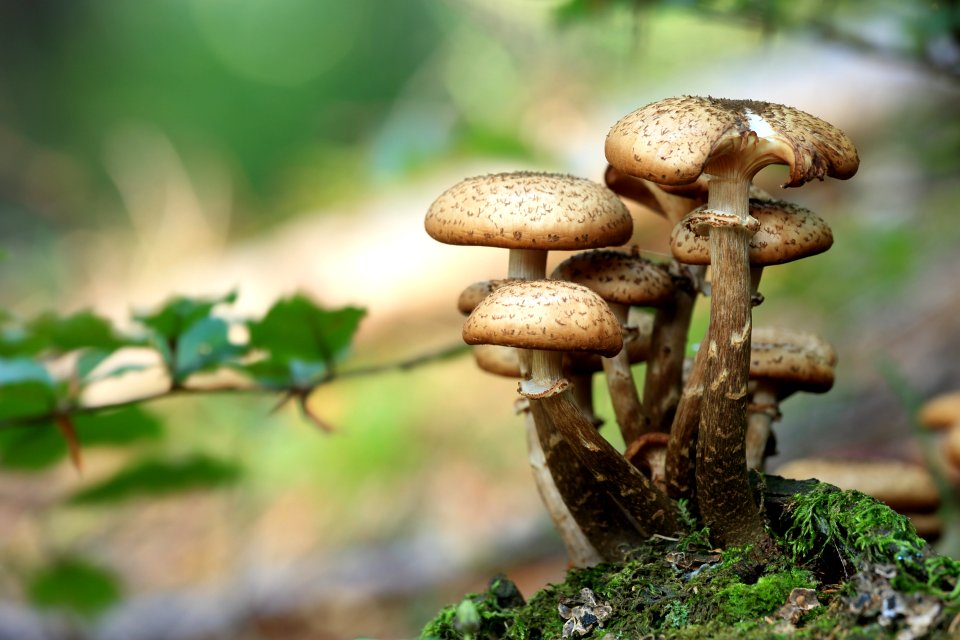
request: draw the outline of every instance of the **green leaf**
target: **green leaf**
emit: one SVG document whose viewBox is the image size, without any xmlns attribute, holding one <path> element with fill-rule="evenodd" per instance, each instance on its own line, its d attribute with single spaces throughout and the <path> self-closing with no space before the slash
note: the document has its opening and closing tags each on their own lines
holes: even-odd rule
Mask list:
<svg viewBox="0 0 960 640">
<path fill-rule="evenodd" d="M 231 343 L 228 336 L 230 326 L 223 318 L 205 317 L 191 325 L 180 337 L 176 350 L 174 370 L 175 381 L 181 382 L 193 373 L 212 370 L 231 364 L 246 351 L 245 347 Z"/>
<path fill-rule="evenodd" d="M 0 466 L 8 469 L 20 471 L 40 471 L 58 463 L 68 454 L 68 446 L 51 421 L 50 423 L 27 426 L 21 426 L 0 430 Z"/>
<path fill-rule="evenodd" d="M 268 354 L 266 358 L 244 368 L 262 384 L 279 387 L 309 388 L 321 380 L 329 371 L 332 365 L 343 358 L 366 311 L 352 306 L 331 311 L 320 307 L 304 296 L 298 295 L 274 304 L 262 320 L 250 324 L 250 344 L 253 349 L 262 350 Z"/>
<path fill-rule="evenodd" d="M 54 408 L 56 395 L 54 383 L 49 373 L 41 364 L 26 358 L 0 359 L 0 419 L 18 418 L 48 413 Z"/>
<path fill-rule="evenodd" d="M 233 483 L 241 477 L 242 469 L 234 463 L 199 454 L 181 460 L 169 461 L 146 459 L 137 462 L 107 479 L 78 492 L 69 499 L 72 504 L 82 505 L 103 504 L 144 497 L 153 497 L 191 490 L 216 488 Z"/>
<path fill-rule="evenodd" d="M 119 409 L 88 414 L 77 414 L 71 417 L 81 447 L 120 446 L 146 440 L 158 440 L 162 434 L 162 423 L 140 407 L 132 406 Z M 0 430 L 0 467 L 21 471 L 40 471 L 59 463 L 67 456 L 69 449 L 64 437 L 55 427 L 54 422 L 13 427 Z"/>
<path fill-rule="evenodd" d="M 63 557 L 29 577 L 27 591 L 30 602 L 37 607 L 61 609 L 71 611 L 87 617 L 93 617 L 121 599 L 122 589 L 116 576 L 111 572 L 80 557 Z"/>
<path fill-rule="evenodd" d="M 119 409 L 86 414 L 76 414 L 73 419 L 82 446 L 101 446 L 124 445 L 146 440 L 159 440 L 163 433 L 162 423 L 157 418 L 138 406 L 132 406 Z"/>
<path fill-rule="evenodd" d="M 152 313 L 144 314 L 135 314 L 136 319 L 165 340 L 176 340 L 195 323 L 209 316 L 214 307 L 220 304 L 233 303 L 237 296 L 236 292 L 231 292 L 223 296 L 215 298 L 200 298 L 176 297 L 170 300 L 158 310 Z"/>
<path fill-rule="evenodd" d="M 66 317 L 60 317 L 51 312 L 41 314 L 28 323 L 27 330 L 38 349 L 34 353 L 49 350 L 60 353 L 89 348 L 95 348 L 109 353 L 130 343 L 118 335 L 110 322 L 88 311 L 82 311 Z"/>
</svg>

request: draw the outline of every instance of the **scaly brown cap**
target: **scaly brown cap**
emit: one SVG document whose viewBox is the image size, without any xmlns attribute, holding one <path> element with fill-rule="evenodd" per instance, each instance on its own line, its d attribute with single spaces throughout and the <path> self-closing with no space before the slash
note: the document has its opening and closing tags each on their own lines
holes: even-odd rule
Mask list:
<svg viewBox="0 0 960 640">
<path fill-rule="evenodd" d="M 750 264 L 756 266 L 767 266 L 786 263 L 821 253 L 829 249 L 833 242 L 832 230 L 824 220 L 812 212 L 800 206 L 780 200 L 766 201 L 750 199 L 750 213 L 759 223 L 759 229 L 749 240 L 749 254 Z M 704 236 L 699 236 L 684 223 L 675 226 L 670 236 L 670 244 L 673 255 L 680 263 L 704 265 L 710 264 L 709 239 Z"/>
<path fill-rule="evenodd" d="M 776 473 L 789 479 L 805 479 L 814 478 L 846 490 L 858 490 L 879 500 L 900 513 L 924 513 L 936 510 L 940 503 L 940 497 L 933 479 L 928 471 L 921 466 L 901 461 L 884 460 L 797 459 L 780 466 Z"/>
<path fill-rule="evenodd" d="M 842 131 L 820 119 L 797 109 L 767 102 L 690 96 L 663 99 L 645 106 L 619 120 L 608 134 L 605 147 L 606 156 L 611 165 L 624 173 L 667 185 L 680 185 L 695 182 L 711 160 L 746 149 L 753 155 L 751 165 L 756 170 L 768 164 L 787 164 L 790 169 L 790 180 L 785 186 L 792 187 L 829 176 L 845 179 L 855 174 L 859 164 L 857 153 L 851 141 Z M 757 145 L 746 146 L 751 141 Z"/>
<path fill-rule="evenodd" d="M 435 239 L 446 244 L 487 246 L 514 249 L 573 250 L 619 245 L 630 240 L 633 226 L 630 213 L 616 195 L 604 186 L 588 180 L 560 174 L 525 172 L 514 172 L 468 178 L 448 189 L 430 207 L 425 219 L 426 232 Z"/>
<path fill-rule="evenodd" d="M 527 349 L 559 351 L 588 351 L 611 357 L 618 353 L 623 345 L 619 323 L 609 308 L 599 296 L 585 287 L 572 283 L 553 280 L 532 280 L 505 285 L 495 290 L 478 305 L 465 323 L 463 330 L 464 341 L 469 344 L 495 344 Z"/>
<path fill-rule="evenodd" d="M 922 407 L 919 414 L 919 420 L 922 425 L 932 429 L 942 429 L 951 427 L 955 425 L 960 425 L 960 391 L 953 391 L 936 396 L 925 403 Z"/>
<path fill-rule="evenodd" d="M 576 254 L 561 262 L 552 273 L 552 278 L 574 282 L 588 287 L 608 302 L 640 306 L 658 306 L 670 299 L 674 288 L 673 282 L 666 269 L 638 255 L 612 250 L 593 250 Z"/>
<path fill-rule="evenodd" d="M 816 335 L 778 327 L 754 327 L 751 334 L 750 378 L 756 380 L 770 380 L 786 394 L 796 390 L 818 393 L 827 392 L 833 385 L 836 354 L 831 345 Z"/>
<path fill-rule="evenodd" d="M 472 349 L 473 355 L 478 368 L 495 375 L 512 378 L 521 378 L 520 362 L 517 350 L 509 347 L 495 345 L 477 344 Z"/>
<path fill-rule="evenodd" d="M 506 278 L 480 281 L 472 284 L 465 288 L 461 293 L 458 299 L 457 306 L 459 312 L 464 315 L 469 315 L 477 305 L 481 301 L 494 290 L 505 284 L 518 281 L 516 279 Z"/>
</svg>

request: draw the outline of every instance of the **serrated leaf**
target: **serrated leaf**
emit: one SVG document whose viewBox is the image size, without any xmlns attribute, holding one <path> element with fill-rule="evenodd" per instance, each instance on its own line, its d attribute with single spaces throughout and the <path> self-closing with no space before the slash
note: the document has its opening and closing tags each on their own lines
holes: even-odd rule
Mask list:
<svg viewBox="0 0 960 640">
<path fill-rule="evenodd" d="M 71 504 L 82 505 L 103 504 L 144 497 L 153 497 L 191 490 L 217 488 L 234 482 L 240 478 L 243 469 L 234 463 L 198 454 L 182 460 L 168 461 L 149 459 L 138 461 L 109 478 L 74 494 L 70 499 Z"/>
<path fill-rule="evenodd" d="M 73 556 L 60 558 L 51 565 L 43 568 L 32 575 L 28 580 L 27 591 L 30 602 L 37 607 L 67 610 L 85 616 L 94 616 L 118 601 L 122 595 L 122 589 L 116 576 L 108 570 L 98 566 L 85 559 Z"/>
<path fill-rule="evenodd" d="M 8 359 L 0 358 L 0 419 L 6 419 L 47 414 L 54 408 L 56 393 L 54 383 L 48 371 L 39 363 L 26 358 L 18 358 Z"/>
<path fill-rule="evenodd" d="M 349 307 L 333 310 L 323 309 L 301 294 L 274 304 L 262 320 L 250 324 L 250 344 L 253 349 L 262 350 L 268 354 L 265 359 L 247 367 L 247 371 L 260 381 L 272 386 L 292 386 L 302 389 L 314 385 L 328 372 L 330 367 L 344 356 L 365 313 L 363 309 Z"/>
<path fill-rule="evenodd" d="M 223 319 L 212 317 L 205 317 L 194 323 L 180 336 L 177 346 L 174 368 L 175 382 L 181 382 L 194 373 L 212 370 L 231 364 L 246 351 L 245 347 L 232 343 L 229 339 L 229 324 Z"/>
<path fill-rule="evenodd" d="M 236 300 L 236 292 L 231 292 L 223 296 L 215 298 L 192 298 L 179 296 L 170 300 L 155 312 L 143 314 L 134 314 L 137 320 L 166 340 L 176 339 L 196 322 L 209 316 L 214 307 L 220 304 L 231 303 Z"/>
</svg>

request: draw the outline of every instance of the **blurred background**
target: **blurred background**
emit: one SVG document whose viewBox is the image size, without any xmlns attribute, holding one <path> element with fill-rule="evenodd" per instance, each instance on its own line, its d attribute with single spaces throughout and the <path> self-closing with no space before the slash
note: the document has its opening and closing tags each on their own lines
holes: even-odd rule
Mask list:
<svg viewBox="0 0 960 640">
<path fill-rule="evenodd" d="M 279 297 L 301 290 L 331 308 L 354 304 L 368 310 L 344 369 L 392 362 L 455 346 L 462 321 L 454 302 L 465 285 L 506 273 L 504 251 L 439 245 L 423 233 L 422 218 L 435 196 L 467 175 L 536 168 L 601 179 L 604 135 L 617 118 L 650 101 L 682 93 L 760 99 L 796 106 L 845 129 L 860 150 L 861 172 L 850 182 L 825 181 L 782 193 L 783 170 L 767 168 L 756 182 L 819 213 L 834 228 L 835 246 L 823 256 L 767 270 L 755 322 L 809 329 L 832 341 L 839 354 L 838 383 L 830 395 L 790 399 L 777 430 L 780 453 L 770 464 L 817 453 L 921 459 L 908 399 L 960 387 L 960 223 L 960 10 L 956 1 L 550 0 L 275 0 L 170 0 L 13 0 L 0 6 L 0 303 L 13 316 L 92 309 L 126 327 L 133 312 L 156 307 L 172 295 L 216 296 L 237 290 L 230 317 L 258 317 Z M 90 447 L 80 474 L 66 460 L 32 471 L 8 467 L 0 475 L 0 638 L 215 639 L 411 638 L 438 609 L 504 571 L 527 594 L 562 576 L 566 564 L 529 476 L 521 420 L 512 413 L 515 383 L 479 373 L 467 355 L 410 369 L 342 380 L 318 389 L 309 406 L 336 430 L 325 436 L 291 407 L 271 413 L 276 397 L 176 398 L 144 407 L 158 435 L 132 447 Z M 204 454 L 232 462 L 240 475 L 217 488 L 83 506 L 66 499 L 143 452 L 170 457 Z M 664 257 L 667 228 L 659 219 L 638 217 L 635 241 L 649 257 Z M 694 338 L 707 322 L 699 308 Z"/>
</svg>

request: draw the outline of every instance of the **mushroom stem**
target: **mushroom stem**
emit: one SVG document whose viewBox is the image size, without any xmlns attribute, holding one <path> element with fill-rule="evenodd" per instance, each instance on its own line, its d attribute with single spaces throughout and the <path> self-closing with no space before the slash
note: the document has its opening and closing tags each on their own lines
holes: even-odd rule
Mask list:
<svg viewBox="0 0 960 640">
<path fill-rule="evenodd" d="M 772 431 L 772 422 L 779 417 L 778 399 L 774 385 L 762 380 L 757 380 L 748 407 L 748 417 L 746 437 L 746 460 L 747 468 L 763 472 L 765 463 L 767 443 Z"/>
<path fill-rule="evenodd" d="M 651 354 L 648 360 L 644 383 L 643 399 L 646 421 L 644 432 L 669 432 L 682 394 L 682 372 L 691 319 L 697 295 L 696 288 L 688 278 L 677 277 L 672 301 L 658 308 L 654 320 L 654 326 L 651 338 Z M 696 266 L 688 268 L 702 277 L 705 267 Z M 672 273 L 680 269 L 674 260 Z"/>
<path fill-rule="evenodd" d="M 591 473 L 599 492 L 616 505 L 616 512 L 622 513 L 642 535 L 662 534 L 671 535 L 680 530 L 679 517 L 675 504 L 654 486 L 651 481 L 619 454 L 597 431 L 589 420 L 573 401 L 566 382 L 562 377 L 560 353 L 535 350 L 532 359 L 532 377 L 528 384 L 521 383 L 521 392 L 530 398 L 531 409 L 535 411 L 543 410 L 547 419 L 571 447 L 582 464 Z"/>
<path fill-rule="evenodd" d="M 571 391 L 575 401 L 587 417 L 598 428 L 604 424 L 602 420 L 596 417 L 594 412 L 593 391 L 593 386 L 592 382 L 593 374 L 589 373 L 578 373 L 568 375 L 571 385 Z"/>
<path fill-rule="evenodd" d="M 563 448 L 553 447 L 553 472 L 540 443 L 537 424 L 529 407 L 524 410 L 529 463 L 534 474 L 536 486 L 549 515 L 565 546 L 570 564 L 575 567 L 589 567 L 600 563 L 605 559 L 591 543 L 563 498 L 554 476 L 560 465 L 558 453 Z M 581 513 L 580 519 L 586 523 L 592 520 Z M 576 462 L 572 452 L 568 448 L 567 457 Z M 570 501 L 575 505 L 578 500 L 573 494 Z"/>
<path fill-rule="evenodd" d="M 643 433 L 643 425 L 645 424 L 644 409 L 641 403 L 631 368 L 626 343 L 619 353 L 611 358 L 602 357 L 602 363 L 616 419 L 625 443 L 629 444 Z M 608 305 L 622 327 L 626 327 L 629 307 L 625 304 L 607 302 Z"/>
<path fill-rule="evenodd" d="M 696 458 L 697 442 L 700 425 L 700 410 L 706 377 L 706 345 L 709 340 L 709 329 L 695 357 L 692 369 L 683 389 L 671 427 L 666 460 L 667 494 L 675 500 L 686 499 L 692 513 L 699 513 L 696 501 Z"/>
<path fill-rule="evenodd" d="M 509 249 L 508 277 L 512 278 L 534 280 L 543 279 L 546 273 L 547 251 L 535 249 Z"/>
<path fill-rule="evenodd" d="M 710 174 L 708 209 L 715 212 L 720 221 L 709 230 L 711 264 L 713 273 L 710 326 L 706 358 L 707 381 L 702 398 L 696 469 L 698 503 L 705 522 L 721 544 L 740 546 L 762 542 L 766 537 L 761 516 L 754 502 L 745 461 L 746 414 L 751 332 L 751 298 L 748 249 L 751 235 L 748 196 L 750 182 L 758 167 L 749 167 L 750 154 L 742 164 L 737 154 L 729 154 L 711 162 L 707 169 Z"/>
</svg>

